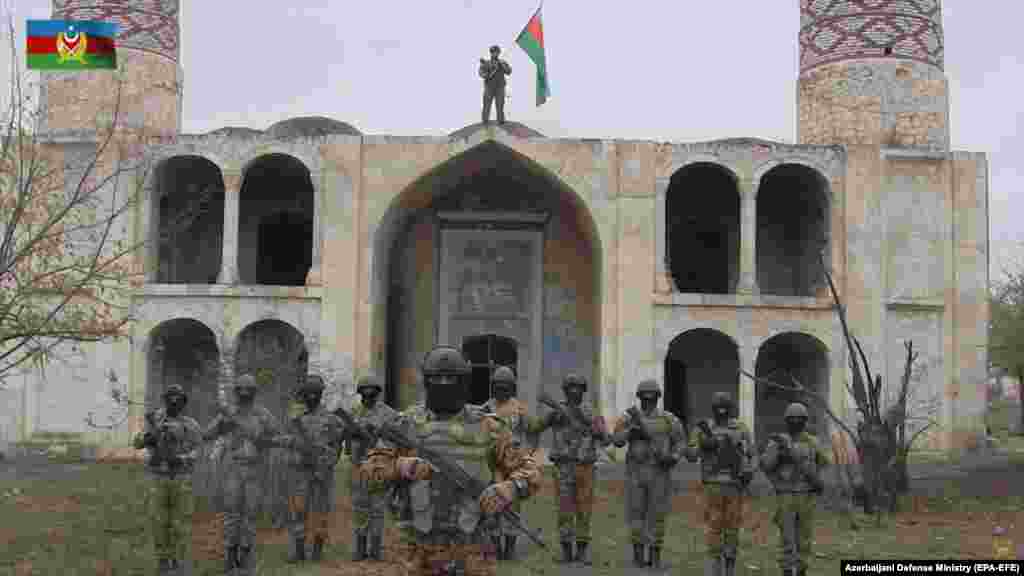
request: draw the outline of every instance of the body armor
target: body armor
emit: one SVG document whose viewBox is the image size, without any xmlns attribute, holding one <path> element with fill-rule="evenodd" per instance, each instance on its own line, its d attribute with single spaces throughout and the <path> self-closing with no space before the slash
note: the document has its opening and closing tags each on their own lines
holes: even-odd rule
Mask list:
<svg viewBox="0 0 1024 576">
<path fill-rule="evenodd" d="M 594 413 L 592 407 L 585 403 L 575 408 L 564 402 L 559 402 L 567 412 L 578 409 L 582 415 L 582 420 L 592 424 L 588 430 L 582 430 L 576 425 L 571 423 L 566 426 L 553 427 L 552 432 L 554 439 L 550 457 L 553 462 L 574 461 L 585 464 L 590 464 L 598 461 L 598 448 L 603 446 L 602 439 L 597 437 L 592 433 Z"/>
<path fill-rule="evenodd" d="M 273 422 L 273 417 L 266 408 L 254 405 L 250 410 L 240 411 L 233 417 L 238 427 L 231 431 L 227 447 L 227 457 L 229 462 L 245 466 L 261 464 L 268 440 L 274 433 L 276 426 L 267 423 Z"/>
<path fill-rule="evenodd" d="M 738 483 L 740 475 L 746 472 L 752 473 L 753 469 L 750 460 L 750 448 L 745 426 L 735 418 L 730 418 L 724 426 L 717 425 L 713 420 L 708 420 L 707 424 L 713 436 L 717 441 L 717 451 L 703 454 L 701 461 L 702 483 L 724 484 Z"/>
<path fill-rule="evenodd" d="M 174 418 L 169 417 L 164 409 L 157 409 L 153 415 L 153 427 L 150 431 L 158 436 L 158 440 L 162 445 L 161 449 L 154 448 L 149 450 L 146 466 L 147 472 L 160 477 L 187 476 L 192 474 L 195 458 L 202 442 L 201 429 L 196 421 L 191 417 L 180 415 Z M 181 467 L 174 467 L 165 459 L 158 456 L 161 451 L 168 455 L 181 457 Z M 135 446 L 142 448 L 141 440 Z"/>
<path fill-rule="evenodd" d="M 477 529 L 480 516 L 477 501 L 460 493 L 456 486 L 438 474 L 429 480 L 412 482 L 407 497 L 400 507 L 399 523 L 414 529 L 418 539 L 437 544 L 471 541 Z M 442 453 L 470 474 L 479 478 L 486 478 L 487 461 L 492 443 L 481 422 L 465 411 L 448 420 L 438 420 L 422 405 L 416 405 L 403 418 L 403 425 L 410 434 L 425 446 Z"/>
<path fill-rule="evenodd" d="M 650 414 L 639 413 L 639 417 L 651 438 L 644 438 L 636 433 L 629 438 L 629 448 L 627 454 L 627 463 L 638 464 L 657 464 L 660 457 L 669 455 L 672 451 L 672 421 L 673 415 L 659 408 L 655 408 Z"/>
<path fill-rule="evenodd" d="M 352 414 L 359 424 L 364 426 L 369 424 L 378 429 L 398 418 L 400 414 L 389 406 L 381 402 L 377 402 L 371 409 L 360 403 L 353 407 Z M 354 465 L 362 464 L 365 460 L 369 450 L 378 446 L 369 446 L 363 438 L 354 437 L 349 440 L 352 461 Z"/>
<path fill-rule="evenodd" d="M 787 434 L 782 434 L 778 436 L 787 439 L 790 447 L 788 456 L 780 453 L 777 459 L 776 465 L 773 470 L 766 470 L 766 474 L 772 482 L 777 492 L 814 492 L 813 482 L 808 479 L 809 475 L 819 476 L 819 450 L 816 439 L 811 435 L 805 432 L 794 438 Z M 777 439 L 774 443 L 779 444 Z"/>
</svg>

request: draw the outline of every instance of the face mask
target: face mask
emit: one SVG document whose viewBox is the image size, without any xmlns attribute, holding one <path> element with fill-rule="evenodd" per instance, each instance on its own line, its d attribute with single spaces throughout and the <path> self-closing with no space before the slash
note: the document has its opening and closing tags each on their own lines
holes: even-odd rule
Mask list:
<svg viewBox="0 0 1024 576">
<path fill-rule="evenodd" d="M 173 418 L 182 413 L 186 404 L 186 400 L 179 396 L 173 396 L 166 401 L 166 411 L 168 415 Z"/>
<path fill-rule="evenodd" d="M 503 402 L 508 400 L 512 395 L 512 391 L 508 385 L 503 383 L 504 384 L 494 387 L 494 396 L 496 400 Z"/>
<path fill-rule="evenodd" d="M 806 426 L 806 421 L 801 418 L 793 418 L 786 421 L 786 424 L 788 432 L 791 436 L 796 436 L 803 432 Z"/>
<path fill-rule="evenodd" d="M 322 393 L 318 392 L 307 392 L 302 396 L 302 400 L 306 407 L 308 411 L 313 411 L 316 407 L 320 405 L 322 398 Z"/>
<path fill-rule="evenodd" d="M 371 391 L 367 390 L 367 391 L 361 393 L 362 399 L 362 404 L 368 408 L 372 408 L 376 404 L 379 394 L 376 390 Z"/>
<path fill-rule="evenodd" d="M 451 375 L 427 377 L 426 404 L 428 410 L 440 415 L 453 415 L 458 413 L 464 408 L 466 400 L 466 392 L 464 383 L 460 377 Z"/>
<path fill-rule="evenodd" d="M 654 410 L 657 405 L 658 398 L 653 396 L 642 396 L 640 402 L 641 400 L 641 408 L 643 411 L 648 413 Z"/>
<path fill-rule="evenodd" d="M 716 421 L 720 423 L 726 421 L 729 416 L 729 409 L 724 407 L 719 407 L 714 409 L 714 417 Z"/>
<path fill-rule="evenodd" d="M 577 406 L 581 404 L 583 395 L 583 391 L 577 387 L 572 386 L 566 389 L 565 394 L 568 403 L 574 406 Z"/>
<path fill-rule="evenodd" d="M 236 398 L 239 404 L 248 405 L 252 403 L 254 398 L 254 392 L 248 389 L 236 389 Z"/>
</svg>

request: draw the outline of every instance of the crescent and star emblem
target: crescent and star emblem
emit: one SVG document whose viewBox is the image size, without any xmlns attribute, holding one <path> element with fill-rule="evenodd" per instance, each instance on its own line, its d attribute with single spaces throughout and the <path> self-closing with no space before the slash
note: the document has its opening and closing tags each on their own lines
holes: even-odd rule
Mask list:
<svg viewBox="0 0 1024 576">
<path fill-rule="evenodd" d="M 57 36 L 57 49 L 59 56 L 59 62 L 76 61 L 82 64 L 86 64 L 85 57 L 87 45 L 87 35 L 83 32 L 75 31 L 74 27 L 69 27 L 68 32 L 60 32 Z"/>
</svg>

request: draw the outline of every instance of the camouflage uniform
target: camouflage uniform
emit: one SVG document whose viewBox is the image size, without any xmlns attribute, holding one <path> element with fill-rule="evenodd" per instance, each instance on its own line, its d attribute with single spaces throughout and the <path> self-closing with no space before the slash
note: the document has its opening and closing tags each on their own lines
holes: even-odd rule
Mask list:
<svg viewBox="0 0 1024 576">
<path fill-rule="evenodd" d="M 433 471 L 429 464 L 412 453 L 389 448 L 372 449 L 360 472 L 375 486 L 386 487 L 396 485 L 402 487 L 398 523 L 402 541 L 402 560 L 409 576 L 432 576 L 439 573 L 472 576 L 495 575 L 497 567 L 486 533 L 498 513 L 517 501 L 529 497 L 539 489 L 541 468 L 527 450 L 517 444 L 512 434 L 490 415 L 483 418 L 465 403 L 465 384 L 462 380 L 469 367 L 456 348 L 438 347 L 427 354 L 423 364 L 424 379 L 427 387 L 427 403 L 417 405 L 402 414 L 398 426 L 414 440 L 439 452 L 470 474 L 482 479 L 486 477 L 485 462 L 491 461 L 507 480 L 489 486 L 478 499 L 463 495 L 456 485 Z"/>
<path fill-rule="evenodd" d="M 310 375 L 298 392 L 302 395 L 310 394 L 303 413 L 291 419 L 287 428 L 287 444 L 291 451 L 288 460 L 290 469 L 291 493 L 288 497 L 288 527 L 290 538 L 289 561 L 293 562 L 305 560 L 305 544 L 308 531 L 314 537 L 311 560 L 319 561 L 328 535 L 328 518 L 334 507 L 334 468 L 337 463 L 343 438 L 344 423 L 339 417 L 327 411 L 319 404 L 324 387 L 323 381 L 315 375 Z"/>
<path fill-rule="evenodd" d="M 515 375 L 509 367 L 501 366 L 496 369 L 492 379 L 496 391 L 503 387 L 507 389 L 508 398 L 492 398 L 479 408 L 485 414 L 492 414 L 502 421 L 500 425 L 494 418 L 483 419 L 485 430 L 495 434 L 501 427 L 509 430 L 518 444 L 525 447 L 535 448 L 537 443 L 537 435 L 543 424 L 541 420 L 528 414 L 527 406 L 514 396 L 515 390 Z M 515 553 L 517 537 L 517 532 L 508 526 L 499 518 L 494 542 L 499 560 L 513 559 Z M 507 480 L 501 470 L 496 468 L 494 462 L 488 461 L 493 482 L 498 483 Z M 521 513 L 521 502 L 514 502 L 511 508 L 516 512 Z"/>
<path fill-rule="evenodd" d="M 556 467 L 557 506 L 556 511 L 560 540 L 562 547 L 562 562 L 578 561 L 588 565 L 592 564 L 587 550 L 591 539 L 591 520 L 594 486 L 594 466 L 598 459 L 598 449 L 606 447 L 612 442 L 603 417 L 594 414 L 592 406 L 581 402 L 583 394 L 587 389 L 586 379 L 571 373 L 563 381 L 562 388 L 568 400 L 559 403 L 566 415 L 577 410 L 577 418 L 588 427 L 562 417 L 559 411 L 551 411 L 543 422 L 544 429 L 551 427 L 554 438 L 553 446 L 549 457 Z M 568 401 L 570 394 L 575 399 Z"/>
<path fill-rule="evenodd" d="M 254 405 L 250 399 L 247 403 L 239 402 L 236 411 L 229 415 L 222 412 L 213 419 L 203 434 L 205 440 L 227 435 L 225 450 L 224 504 L 226 509 L 224 524 L 225 573 L 245 576 L 252 573 L 254 563 L 253 552 L 256 530 L 256 522 L 263 496 L 262 478 L 267 462 L 267 448 L 276 445 L 275 439 L 280 438 L 280 428 L 275 418 L 265 407 Z M 237 377 L 234 388 L 236 395 L 248 394 L 252 396 L 256 389 L 255 379 L 250 374 Z"/>
<path fill-rule="evenodd" d="M 186 555 L 191 538 L 192 518 L 194 507 L 192 488 L 192 471 L 202 440 L 200 427 L 194 419 L 180 413 L 188 397 L 180 386 L 171 384 L 162 396 L 167 405 L 180 400 L 180 408 L 174 416 L 169 416 L 167 407 L 147 414 L 145 430 L 134 438 L 133 444 L 136 449 L 148 448 L 150 452 L 146 468 L 151 483 L 147 491 L 147 507 L 151 516 L 154 543 L 160 574 L 169 573 L 179 568 Z"/>
<path fill-rule="evenodd" d="M 346 453 L 350 455 L 353 466 L 350 476 L 350 487 L 353 510 L 353 561 L 359 561 L 369 558 L 382 561 L 383 531 L 384 520 L 388 509 L 390 493 L 385 489 L 379 488 L 372 490 L 366 480 L 359 475 L 358 468 L 365 462 L 369 450 L 383 445 L 369 446 L 367 440 L 345 431 Z M 395 421 L 399 415 L 393 408 L 379 401 L 374 401 L 371 408 L 364 402 L 357 404 L 351 413 L 360 426 L 378 428 Z M 357 392 L 364 394 L 372 390 L 378 395 L 382 392 L 383 388 L 374 376 L 367 376 L 358 381 Z"/>
<path fill-rule="evenodd" d="M 788 426 L 797 425 L 787 433 L 773 435 L 761 457 L 761 467 L 774 486 L 777 496 L 777 506 L 773 520 L 780 530 L 780 566 L 784 576 L 803 576 L 807 569 L 807 560 L 810 556 L 817 494 L 823 489 L 821 470 L 831 464 L 829 458 L 814 436 L 801 429 L 807 422 L 806 406 L 795 402 L 786 409 L 785 416 Z"/>
<path fill-rule="evenodd" d="M 657 407 L 657 402 L 662 393 L 655 380 L 645 380 L 638 385 L 636 396 L 641 399 L 642 409 L 630 408 L 618 421 L 612 438 L 617 447 L 629 445 L 627 456 L 627 515 L 631 528 L 631 538 L 634 548 L 634 565 L 660 567 L 661 550 L 665 534 L 665 521 L 671 506 L 672 491 L 671 470 L 681 460 L 686 444 L 685 432 L 679 419 L 674 415 Z M 645 554 L 649 548 L 649 559 Z"/>
<path fill-rule="evenodd" d="M 733 405 L 728 393 L 715 393 L 711 405 L 716 417 L 705 421 L 710 436 L 699 426 L 693 427 L 685 455 L 690 462 L 701 461 L 701 475 L 705 502 L 704 519 L 708 559 L 705 568 L 706 576 L 734 576 L 743 511 L 742 495 L 756 468 L 750 432 L 744 423 L 730 416 Z"/>
</svg>

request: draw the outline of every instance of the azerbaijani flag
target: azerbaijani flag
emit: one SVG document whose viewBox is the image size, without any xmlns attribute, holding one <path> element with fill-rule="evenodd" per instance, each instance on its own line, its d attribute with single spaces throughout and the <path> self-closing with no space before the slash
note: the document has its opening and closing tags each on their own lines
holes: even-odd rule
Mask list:
<svg viewBox="0 0 1024 576">
<path fill-rule="evenodd" d="M 542 105 L 550 95 L 550 91 L 547 76 L 541 15 L 542 3 L 518 37 L 516 42 L 527 54 L 535 64 L 537 68 L 536 89 L 536 106 Z"/>
<path fill-rule="evenodd" d="M 118 30 L 118 24 L 110 22 L 65 20 L 28 20 L 27 25 L 27 69 L 44 70 L 64 70 L 117 69 L 115 40 Z"/>
</svg>

